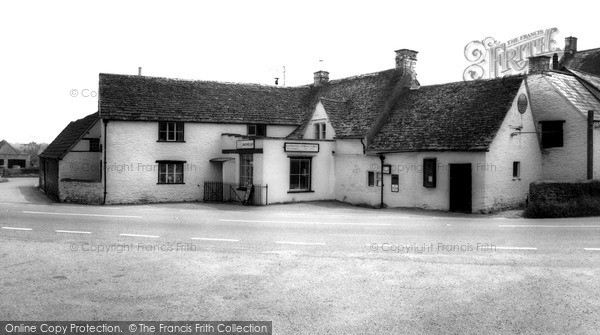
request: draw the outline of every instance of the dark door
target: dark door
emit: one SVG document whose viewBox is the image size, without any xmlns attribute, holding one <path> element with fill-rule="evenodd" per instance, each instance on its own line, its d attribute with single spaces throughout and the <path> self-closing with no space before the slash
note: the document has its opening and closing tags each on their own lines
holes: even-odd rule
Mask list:
<svg viewBox="0 0 600 335">
<path fill-rule="evenodd" d="M 471 164 L 450 164 L 450 210 L 453 211 L 472 213 L 472 187 Z"/>
</svg>

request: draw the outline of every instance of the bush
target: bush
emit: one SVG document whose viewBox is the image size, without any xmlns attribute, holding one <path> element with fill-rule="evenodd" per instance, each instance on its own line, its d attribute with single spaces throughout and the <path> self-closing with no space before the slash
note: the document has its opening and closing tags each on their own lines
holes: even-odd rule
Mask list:
<svg viewBox="0 0 600 335">
<path fill-rule="evenodd" d="M 575 217 L 596 216 L 600 216 L 600 197 L 583 196 L 576 199 L 571 200 L 567 202 L 547 202 L 529 203 L 523 215 L 527 218 L 552 218 Z"/>
</svg>

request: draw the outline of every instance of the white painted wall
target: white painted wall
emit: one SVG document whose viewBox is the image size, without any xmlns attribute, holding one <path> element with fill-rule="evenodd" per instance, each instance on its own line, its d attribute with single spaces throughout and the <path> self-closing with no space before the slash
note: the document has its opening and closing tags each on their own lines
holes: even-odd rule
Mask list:
<svg viewBox="0 0 600 335">
<path fill-rule="evenodd" d="M 323 200 L 331 200 L 335 199 L 334 192 L 335 181 L 334 166 L 334 160 L 332 152 L 335 148 L 335 141 L 291 141 L 295 143 L 319 143 L 320 149 L 318 153 L 292 153 L 284 151 L 284 146 L 285 140 L 263 140 L 263 155 L 255 155 L 256 166 L 262 165 L 262 184 L 268 185 L 269 199 L 269 203 Z M 312 157 L 312 174 L 311 187 L 313 192 L 299 193 L 295 192 L 289 193 L 290 156 L 295 156 Z M 261 173 L 260 169 L 255 169 L 255 173 Z M 262 162 L 257 162 L 257 160 L 262 160 Z"/>
<path fill-rule="evenodd" d="M 295 126 L 270 125 L 269 125 L 267 125 L 267 137 L 278 137 L 282 138 L 286 137 L 292 133 L 297 127 Z"/>
<path fill-rule="evenodd" d="M 221 133 L 245 133 L 247 125 L 185 123 L 185 142 L 157 142 L 158 136 L 158 122 L 109 121 L 108 125 L 107 148 L 107 203 L 130 203 L 180 201 L 198 201 L 203 199 L 203 181 L 221 181 L 223 172 L 221 164 L 208 162 L 211 158 L 222 157 L 221 146 Z M 184 184 L 157 184 L 158 178 L 158 169 L 157 160 L 179 160 L 188 162 L 184 169 Z"/>
<path fill-rule="evenodd" d="M 335 138 L 335 131 L 332 126 L 329 118 L 323 104 L 319 101 L 317 104 L 310 121 L 304 132 L 303 137 L 305 139 L 315 139 L 315 129 L 314 127 L 315 123 L 321 123 L 325 122 L 326 126 L 326 139 L 331 139 Z"/>
<path fill-rule="evenodd" d="M 537 131 L 541 132 L 539 121 L 560 120 L 565 120 L 563 127 L 563 148 L 548 148 L 542 150 L 542 180 L 574 180 L 587 179 L 587 136 L 587 118 L 579 111 L 546 80 L 541 76 L 528 76 L 528 86 L 533 102 L 533 111 L 536 123 Z M 600 177 L 600 130 L 596 129 L 594 133 L 595 146 L 594 169 L 596 178 Z"/>
<path fill-rule="evenodd" d="M 493 170 L 486 173 L 484 202 L 486 210 L 493 210 L 517 206 L 526 202 L 530 183 L 540 179 L 542 174 L 542 157 L 538 137 L 535 133 L 536 129 L 531 110 L 531 103 L 524 114 L 519 113 L 517 106 L 517 99 L 521 93 L 528 95 L 524 84 L 523 84 L 492 143 L 489 151 L 486 155 L 486 163 L 493 165 Z M 520 178 L 513 178 L 513 161 L 519 161 L 521 165 L 521 173 Z M 523 127 L 520 132 L 510 127 Z M 510 135 L 514 133 L 520 133 L 520 135 Z"/>
</svg>

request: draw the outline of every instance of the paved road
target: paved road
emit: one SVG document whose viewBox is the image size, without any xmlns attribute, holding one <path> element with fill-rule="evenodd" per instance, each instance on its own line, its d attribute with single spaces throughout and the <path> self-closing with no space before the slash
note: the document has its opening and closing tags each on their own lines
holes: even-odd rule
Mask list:
<svg viewBox="0 0 600 335">
<path fill-rule="evenodd" d="M 0 303 L 1 319 L 208 320 L 273 320 L 276 333 L 449 333 L 513 332 L 550 333 L 593 333 L 599 328 L 600 222 L 597 218 L 542 220 L 390 209 L 374 210 L 334 203 L 315 203 L 253 207 L 191 203 L 150 205 L 89 206 L 48 203 L 35 189 L 35 179 L 12 180 L 0 185 L 0 257 L 4 270 L 0 276 L 5 298 Z"/>
</svg>

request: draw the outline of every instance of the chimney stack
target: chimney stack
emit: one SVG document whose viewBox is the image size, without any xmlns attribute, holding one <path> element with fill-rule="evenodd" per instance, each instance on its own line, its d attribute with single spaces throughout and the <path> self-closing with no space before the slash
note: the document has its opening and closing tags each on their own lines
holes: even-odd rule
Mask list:
<svg viewBox="0 0 600 335">
<path fill-rule="evenodd" d="M 551 57 L 547 56 L 533 56 L 528 58 L 529 59 L 529 63 L 528 74 L 531 75 L 536 74 L 540 74 L 544 71 L 550 70 L 549 69 L 550 61 Z"/>
<path fill-rule="evenodd" d="M 317 86 L 321 86 L 328 83 L 329 79 L 329 72 L 321 70 L 314 73 L 314 85 Z"/>
<path fill-rule="evenodd" d="M 406 49 L 400 49 L 395 51 L 396 55 L 395 59 L 396 63 L 396 68 L 402 75 L 406 77 L 406 80 L 409 80 L 408 86 L 412 89 L 416 89 L 420 87 L 420 85 L 416 78 L 415 66 L 417 59 L 417 51 Z"/>
<path fill-rule="evenodd" d="M 138 75 L 141 76 L 142 74 L 142 67 L 138 67 Z"/>
<path fill-rule="evenodd" d="M 577 51 L 577 38 L 575 37 L 570 36 L 565 38 L 565 44 L 564 53 L 567 54 L 572 55 L 576 53 Z"/>
</svg>

